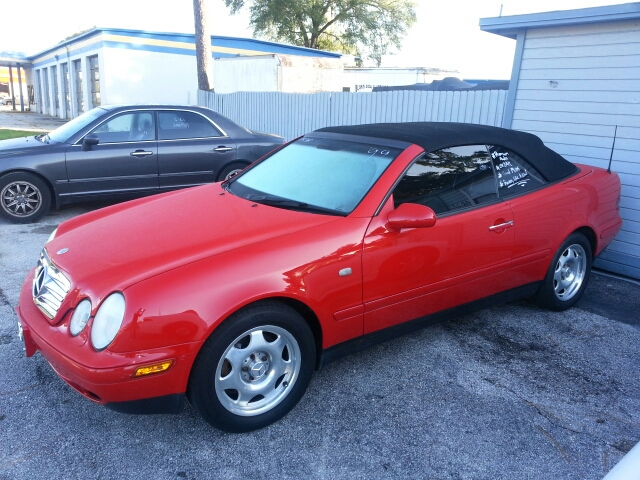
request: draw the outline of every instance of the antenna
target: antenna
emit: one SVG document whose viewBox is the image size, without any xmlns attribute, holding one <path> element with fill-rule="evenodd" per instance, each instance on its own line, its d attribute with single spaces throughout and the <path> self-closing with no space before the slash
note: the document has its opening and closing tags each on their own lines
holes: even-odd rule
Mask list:
<svg viewBox="0 0 640 480">
<path fill-rule="evenodd" d="M 617 124 L 615 127 L 613 142 L 610 156 L 609 163 L 607 171 L 609 173 L 611 173 L 611 166 L 613 154 L 615 146 L 615 143 L 617 135 Z"/>
</svg>

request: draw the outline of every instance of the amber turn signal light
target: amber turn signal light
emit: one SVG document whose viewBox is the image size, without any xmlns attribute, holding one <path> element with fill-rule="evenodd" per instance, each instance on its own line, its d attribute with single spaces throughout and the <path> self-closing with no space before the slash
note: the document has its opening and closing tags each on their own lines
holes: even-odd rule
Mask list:
<svg viewBox="0 0 640 480">
<path fill-rule="evenodd" d="M 160 373 L 168 370 L 173 364 L 173 360 L 169 360 L 159 363 L 155 364 L 137 368 L 132 376 L 135 378 L 144 376 L 152 374 Z"/>
</svg>

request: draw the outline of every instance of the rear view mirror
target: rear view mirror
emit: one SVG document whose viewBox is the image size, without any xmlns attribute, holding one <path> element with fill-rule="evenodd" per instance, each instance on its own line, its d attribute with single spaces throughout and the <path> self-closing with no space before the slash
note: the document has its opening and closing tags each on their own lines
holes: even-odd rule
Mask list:
<svg viewBox="0 0 640 480">
<path fill-rule="evenodd" d="M 99 143 L 99 138 L 97 135 L 93 134 L 89 134 L 84 137 L 82 144 L 82 149 L 83 151 L 87 151 L 91 150 L 91 148 Z"/>
<path fill-rule="evenodd" d="M 388 214 L 388 225 L 393 228 L 397 229 L 408 228 L 426 228 L 434 226 L 436 222 L 436 214 L 432 209 L 426 206 L 412 203 L 404 203 Z"/>
</svg>

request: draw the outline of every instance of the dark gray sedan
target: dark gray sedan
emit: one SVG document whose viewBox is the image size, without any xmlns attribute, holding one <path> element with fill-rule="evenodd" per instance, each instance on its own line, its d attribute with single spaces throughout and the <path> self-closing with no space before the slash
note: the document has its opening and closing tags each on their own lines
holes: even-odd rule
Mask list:
<svg viewBox="0 0 640 480">
<path fill-rule="evenodd" d="M 69 203 L 90 200 L 119 200 L 224 180 L 283 143 L 285 139 L 276 135 L 252 132 L 236 124 L 227 118 L 207 108 L 187 106 L 136 105 L 132 106 L 102 106 L 85 113 L 46 135 L 0 141 L 0 213 L 13 223 L 27 223 L 36 221 L 54 207 Z"/>
</svg>

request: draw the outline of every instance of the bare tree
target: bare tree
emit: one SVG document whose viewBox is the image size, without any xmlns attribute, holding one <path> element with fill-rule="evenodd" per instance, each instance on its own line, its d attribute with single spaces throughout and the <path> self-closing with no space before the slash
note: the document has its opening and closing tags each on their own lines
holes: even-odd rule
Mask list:
<svg viewBox="0 0 640 480">
<path fill-rule="evenodd" d="M 194 17 L 195 27 L 195 39 L 197 66 L 198 88 L 201 90 L 209 91 L 213 90 L 213 80 L 210 75 L 209 67 L 211 59 L 211 37 L 208 32 L 206 13 L 206 0 L 193 0 Z"/>
</svg>

